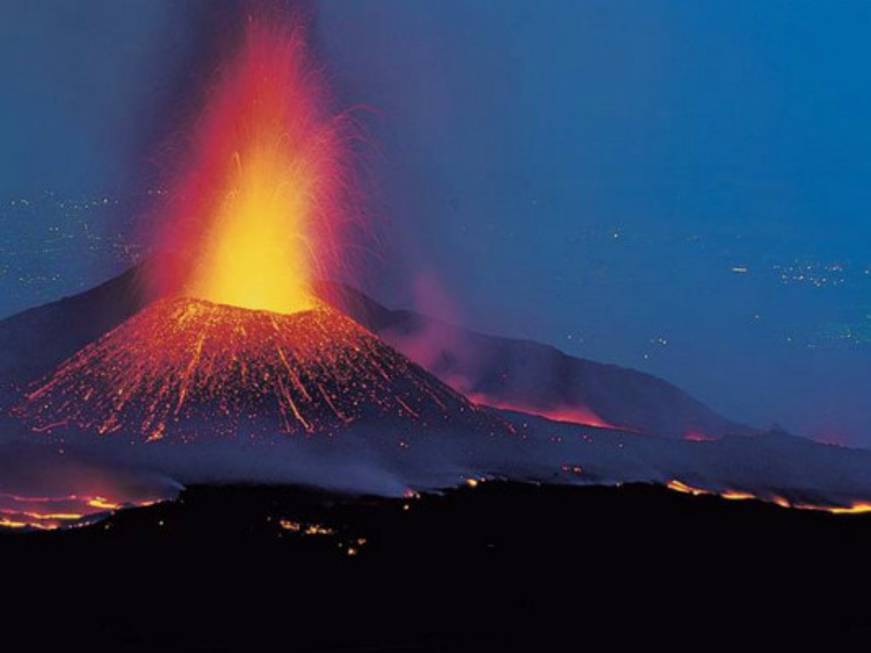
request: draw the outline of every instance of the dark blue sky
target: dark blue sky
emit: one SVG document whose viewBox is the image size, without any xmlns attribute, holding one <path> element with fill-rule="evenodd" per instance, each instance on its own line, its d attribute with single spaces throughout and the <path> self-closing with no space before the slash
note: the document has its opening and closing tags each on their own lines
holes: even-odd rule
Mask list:
<svg viewBox="0 0 871 653">
<path fill-rule="evenodd" d="M 386 304 L 413 304 L 415 275 L 437 280 L 452 303 L 421 307 L 478 329 L 550 342 L 571 353 L 643 369 L 667 377 L 732 417 L 766 425 L 776 421 L 808 434 L 871 446 L 871 273 L 870 184 L 871 6 L 864 2 L 591 2 L 335 0 L 316 3 L 316 48 L 342 102 L 374 108 L 364 116 L 373 141 L 369 164 L 377 183 L 372 207 L 382 238 L 380 260 L 364 284 Z M 129 213 L 141 210 L 186 109 L 194 105 L 236 14 L 231 3 L 88 0 L 18 3 L 0 9 L 0 129 L 1 315 L 90 284 L 123 267 L 123 255 L 106 255 L 108 235 L 126 236 Z M 103 237 L 84 266 L 78 251 L 82 220 Z M 111 200 L 74 213 L 41 195 L 47 190 L 80 201 Z M 72 231 L 76 237 L 41 245 L 51 227 Z"/>
</svg>

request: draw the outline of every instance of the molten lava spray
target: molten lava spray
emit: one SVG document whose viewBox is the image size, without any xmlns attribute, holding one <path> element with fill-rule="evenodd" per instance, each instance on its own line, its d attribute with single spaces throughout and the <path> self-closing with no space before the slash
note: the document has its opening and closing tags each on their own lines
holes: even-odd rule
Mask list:
<svg viewBox="0 0 871 653">
<path fill-rule="evenodd" d="M 494 433 L 506 428 L 347 317 L 317 300 L 312 282 L 337 270 L 340 225 L 346 218 L 346 116 L 329 116 L 322 78 L 310 63 L 301 29 L 285 30 L 272 22 L 252 19 L 234 60 L 223 71 L 196 126 L 191 160 L 171 198 L 161 239 L 185 263 L 162 286 L 176 296 L 162 297 L 70 358 L 34 387 L 16 411 L 37 431 L 48 432 L 66 427 L 106 434 L 119 432 L 153 441 L 169 438 L 187 442 L 200 436 L 290 433 L 331 433 L 361 418 L 374 417 L 424 426 L 449 422 Z"/>
<path fill-rule="evenodd" d="M 331 274 L 339 263 L 337 244 L 347 193 L 345 166 L 348 120 L 346 115 L 330 116 L 325 86 L 307 51 L 302 27 L 289 30 L 261 19 L 251 19 L 236 56 L 222 71 L 206 99 L 205 110 L 195 126 L 190 158 L 167 207 L 159 245 L 184 261 L 169 279 L 158 280 L 177 294 L 240 307 L 288 313 L 313 308 L 312 278 Z"/>
<path fill-rule="evenodd" d="M 330 433 L 368 416 L 396 423 L 413 422 L 417 430 L 433 424 L 456 424 L 470 431 L 504 432 L 504 424 L 483 412 L 349 318 L 324 305 L 289 315 L 213 304 L 202 300 L 180 298 L 158 300 L 60 365 L 54 373 L 31 392 L 17 411 L 36 431 L 49 432 L 67 427 L 104 434 L 124 433 L 155 441 L 171 435 L 184 442 L 206 437 L 290 433 Z"/>
</svg>

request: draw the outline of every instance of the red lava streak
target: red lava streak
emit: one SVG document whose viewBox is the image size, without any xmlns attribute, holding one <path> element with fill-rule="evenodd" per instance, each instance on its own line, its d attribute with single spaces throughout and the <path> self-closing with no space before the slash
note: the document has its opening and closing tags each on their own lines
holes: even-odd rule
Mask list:
<svg viewBox="0 0 871 653">
<path fill-rule="evenodd" d="M 270 432 L 303 433 L 328 432 L 370 414 L 415 421 L 418 426 L 453 420 L 498 429 L 502 423 L 475 408 L 468 401 L 346 316 L 322 304 L 311 310 L 285 314 L 239 308 L 186 298 L 157 301 L 65 362 L 16 409 L 39 432 L 67 425 L 104 434 L 118 432 L 137 433 L 152 441 L 171 435 L 190 440 L 203 432 L 227 435 Z"/>
<path fill-rule="evenodd" d="M 580 405 L 543 408 L 518 402 L 506 401 L 486 395 L 473 393 L 467 396 L 477 404 L 505 410 L 521 412 L 546 418 L 557 422 L 572 423 L 590 427 L 617 430 L 632 430 L 608 423 L 590 409 Z"/>
<path fill-rule="evenodd" d="M 718 438 L 696 430 L 690 430 L 684 434 L 684 439 L 688 441 L 695 442 L 709 442 L 716 441 Z"/>
</svg>

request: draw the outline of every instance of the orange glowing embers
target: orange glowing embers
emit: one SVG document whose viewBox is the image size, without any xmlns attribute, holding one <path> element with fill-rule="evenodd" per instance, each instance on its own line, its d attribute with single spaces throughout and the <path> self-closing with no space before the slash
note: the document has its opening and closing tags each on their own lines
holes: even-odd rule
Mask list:
<svg viewBox="0 0 871 653">
<path fill-rule="evenodd" d="M 571 474 L 575 476 L 582 476 L 584 472 L 583 467 L 579 465 L 573 464 L 561 464 L 561 470 L 567 474 Z"/>
<path fill-rule="evenodd" d="M 339 537 L 340 533 L 337 529 L 317 523 L 305 523 L 289 519 L 281 519 L 277 522 L 282 530 L 299 536 L 314 537 Z M 347 556 L 356 556 L 360 551 L 360 549 L 368 543 L 368 539 L 364 537 L 356 537 L 349 540 L 343 539 L 337 543 L 337 547 L 344 550 Z"/>
<path fill-rule="evenodd" d="M 857 501 L 845 506 L 839 505 L 812 504 L 804 503 L 789 504 L 788 501 L 785 506 L 781 503 L 777 504 L 783 507 L 790 507 L 801 510 L 821 511 L 837 515 L 860 514 L 871 513 L 871 502 Z"/>
<path fill-rule="evenodd" d="M 300 533 L 307 536 L 327 536 L 335 534 L 335 530 L 317 523 L 306 524 L 288 519 L 280 519 L 279 526 L 284 530 L 296 533 Z"/>
<path fill-rule="evenodd" d="M 158 245 L 186 261 L 179 269 L 158 271 L 174 278 L 157 280 L 160 285 L 182 295 L 234 306 L 288 313 L 315 308 L 311 286 L 314 277 L 328 275 L 340 265 L 337 244 L 348 196 L 345 170 L 349 120 L 346 115 L 331 115 L 325 85 L 307 50 L 301 27 L 288 31 L 265 19 L 252 19 L 234 59 L 221 68 L 221 74 L 206 98 L 205 108 L 195 125 L 190 156 L 175 188 L 170 192 Z"/>
<path fill-rule="evenodd" d="M 858 514 L 871 513 L 871 502 L 855 502 L 849 506 L 835 507 L 819 507 L 815 508 L 825 510 L 833 514 Z M 801 508 L 804 506 L 799 506 L 797 507 Z"/>
<path fill-rule="evenodd" d="M 682 493 L 697 496 L 711 494 L 709 491 L 691 486 L 683 482 L 676 479 L 672 479 L 665 485 L 670 489 Z"/>
<path fill-rule="evenodd" d="M 106 434 L 122 432 L 154 442 L 171 436 L 187 441 L 205 436 L 265 435 L 277 433 L 330 433 L 366 415 L 413 421 L 417 428 L 448 423 L 503 432 L 502 423 L 479 409 L 346 316 L 324 305 L 291 314 L 257 311 L 183 298 L 157 301 L 69 359 L 29 394 L 16 411 L 37 431 L 53 431 L 65 426 Z"/>
<path fill-rule="evenodd" d="M 723 499 L 730 500 L 751 500 L 757 498 L 752 494 L 747 492 L 741 491 L 727 490 L 720 493 L 720 495 Z"/>
</svg>

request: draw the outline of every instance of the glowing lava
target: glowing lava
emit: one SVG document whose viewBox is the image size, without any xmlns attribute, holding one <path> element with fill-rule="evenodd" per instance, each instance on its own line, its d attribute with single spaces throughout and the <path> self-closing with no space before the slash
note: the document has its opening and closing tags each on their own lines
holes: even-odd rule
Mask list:
<svg viewBox="0 0 871 653">
<path fill-rule="evenodd" d="M 836 515 L 857 514 L 863 514 L 871 512 L 871 503 L 862 501 L 854 501 L 847 505 L 821 504 L 802 502 L 794 502 L 777 495 L 758 495 L 742 490 L 732 490 L 714 491 L 693 486 L 673 478 L 666 483 L 667 488 L 674 491 L 695 496 L 702 496 L 707 495 L 716 496 L 728 500 L 755 500 L 772 503 L 781 507 L 802 510 L 825 512 Z"/>
<path fill-rule="evenodd" d="M 352 320 L 326 305 L 291 314 L 256 311 L 185 298 L 159 300 L 65 362 L 28 396 L 16 411 L 38 431 L 50 431 L 66 425 L 103 434 L 118 432 L 138 433 L 153 441 L 173 434 L 187 441 L 202 433 L 226 435 L 287 432 L 330 432 L 367 415 L 414 421 L 418 428 L 445 421 L 502 432 L 502 422 L 477 409 L 465 399 Z"/>
<path fill-rule="evenodd" d="M 501 400 L 484 394 L 474 393 L 467 395 L 469 399 L 477 404 L 499 409 L 521 412 L 564 423 L 572 423 L 597 428 L 617 430 L 630 430 L 608 423 L 589 408 L 580 405 L 572 406 L 557 406 L 549 408 L 543 408 L 526 404 Z"/>
<path fill-rule="evenodd" d="M 289 32 L 263 19 L 251 21 L 235 59 L 223 67 L 196 125 L 186 169 L 170 196 L 159 246 L 185 261 L 181 268 L 172 272 L 173 278 L 158 281 L 178 294 L 222 304 L 287 313 L 313 308 L 312 277 L 327 275 L 338 265 L 337 240 L 344 214 L 347 117 L 329 115 L 327 94 L 319 73 L 307 53 L 303 31 L 299 26 Z"/>
<path fill-rule="evenodd" d="M 61 492 L 41 494 L 32 494 L 22 487 L 12 491 L 0 488 L 0 528 L 28 530 L 54 530 L 88 525 L 100 520 L 119 510 L 136 507 L 145 507 L 174 498 L 179 490 L 168 481 L 159 485 L 153 483 L 150 488 L 131 482 L 126 483 L 115 473 L 106 473 L 96 470 L 86 478 L 78 478 L 76 474 L 68 475 L 69 468 L 61 465 L 55 469 L 49 485 L 68 487 L 77 484 L 83 488 L 80 492 Z M 102 494 L 94 494 L 95 489 Z"/>
<path fill-rule="evenodd" d="M 165 499 L 164 497 L 144 499 L 134 499 L 126 497 L 114 499 L 98 496 L 72 494 L 63 496 L 24 496 L 8 493 L 0 493 L 0 528 L 30 530 L 53 530 L 88 525 L 122 508 L 150 506 Z"/>
</svg>

